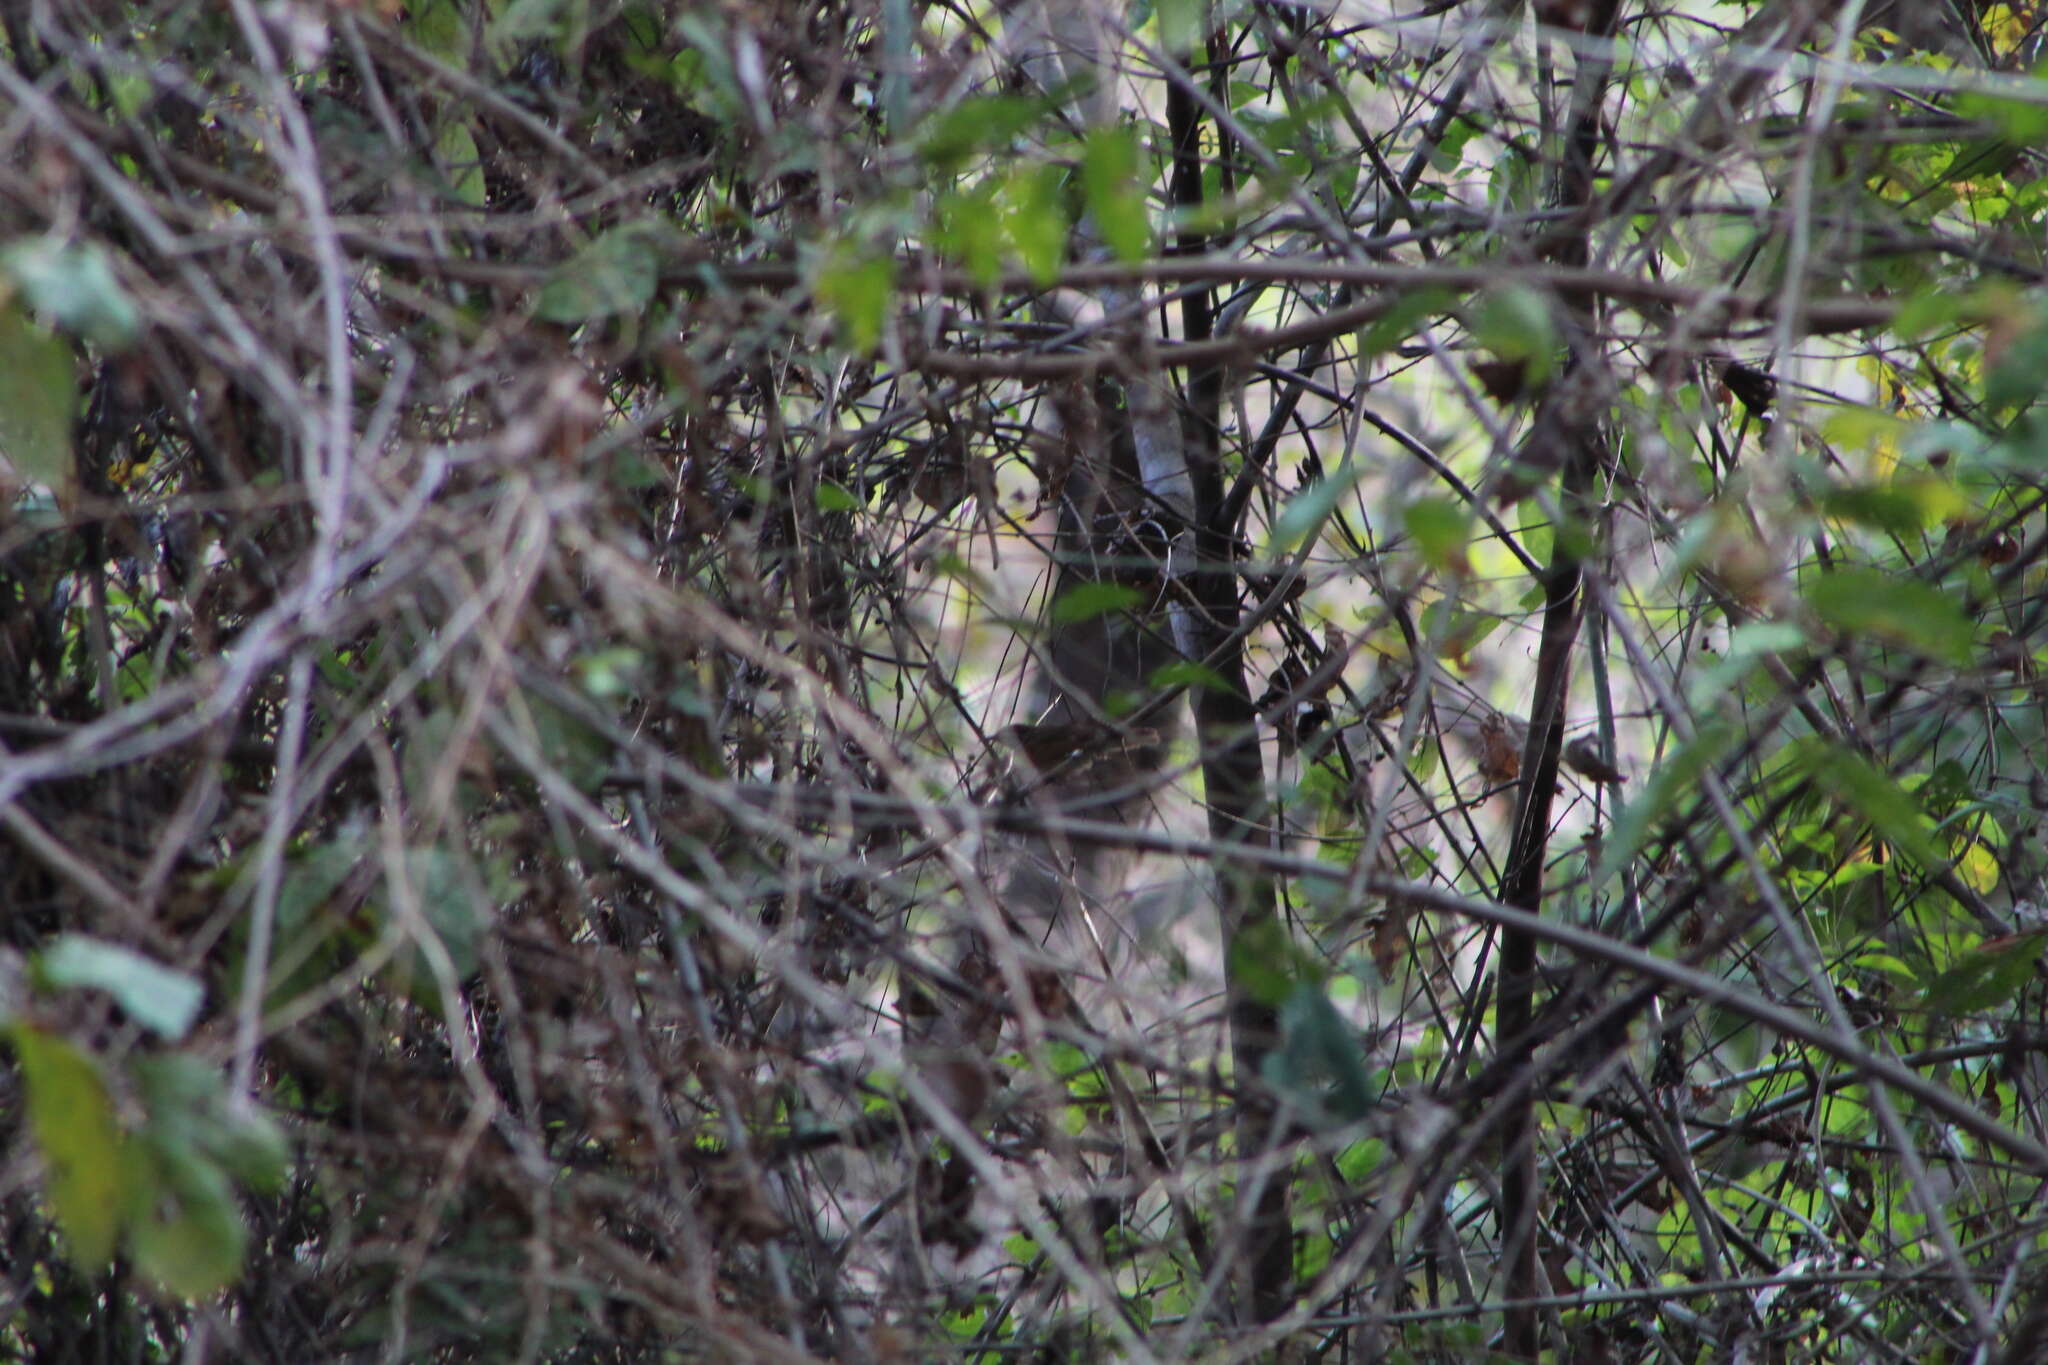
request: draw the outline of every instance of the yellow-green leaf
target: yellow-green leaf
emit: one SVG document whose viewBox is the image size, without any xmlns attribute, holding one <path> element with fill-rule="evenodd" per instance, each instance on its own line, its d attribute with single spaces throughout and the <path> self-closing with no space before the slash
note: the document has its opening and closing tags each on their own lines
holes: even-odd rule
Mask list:
<svg viewBox="0 0 2048 1365">
<path fill-rule="evenodd" d="M 1976 840 L 1965 840 L 1956 857 L 1955 870 L 1961 881 L 1980 894 L 1988 894 L 1996 887 L 2001 875 L 1997 857 L 1992 851 Z"/>
<path fill-rule="evenodd" d="M 72 473 L 72 427 L 77 406 L 75 369 L 69 347 L 60 339 L 38 328 L 14 304 L 0 304 L 0 454 L 25 481 L 57 487 Z"/>
<path fill-rule="evenodd" d="M 96 1061 L 62 1039 L 25 1024 L 15 1024 L 9 1034 L 25 1075 L 28 1123 L 48 1169 L 47 1195 L 75 1262 L 83 1269 L 97 1270 L 110 1262 L 126 1217 L 133 1204 L 134 1176 L 127 1145 Z"/>
<path fill-rule="evenodd" d="M 1047 115 L 1052 105 L 1046 98 L 1001 94 L 968 99 L 931 117 L 919 128 L 916 140 L 919 156 L 943 174 L 955 174 L 977 155 L 1002 148 L 1035 121 Z"/>
<path fill-rule="evenodd" d="M 2048 936 L 2031 933 L 1987 941 L 1962 954 L 1954 964 L 1928 984 L 1922 996 L 1928 1008 L 1938 1015 L 1975 1014 L 2012 1001 L 2033 978 L 2035 965 L 2048 945 Z"/>
<path fill-rule="evenodd" d="M 1405 524 L 1425 562 L 1436 571 L 1463 574 L 1471 570 L 1466 554 L 1470 533 L 1470 519 L 1464 508 L 1446 499 L 1435 497 L 1422 497 L 1409 504 L 1404 511 Z"/>
<path fill-rule="evenodd" d="M 1394 348 L 1420 327 L 1425 319 L 1446 312 L 1457 297 L 1452 291 L 1431 287 L 1397 294 L 1375 321 L 1359 332 L 1357 340 L 1358 355 L 1363 358 L 1380 354 Z"/>
<path fill-rule="evenodd" d="M 1048 285 L 1056 278 L 1065 255 L 1068 219 L 1061 192 L 1062 176 L 1057 166 L 1043 164 L 1017 168 L 1005 179 L 1001 193 L 1004 231 L 1024 270 L 1040 285 Z"/>
<path fill-rule="evenodd" d="M 655 233 L 636 224 L 605 231 L 549 276 L 536 301 L 534 314 L 543 320 L 568 325 L 617 314 L 637 313 L 653 300 L 659 280 L 659 252 Z"/>
<path fill-rule="evenodd" d="M 1209 0 L 1157 0 L 1155 9 L 1161 45 L 1166 52 L 1177 57 L 1190 52 L 1205 35 L 1205 28 L 1211 20 Z"/>
<path fill-rule="evenodd" d="M 839 483 L 829 480 L 820 480 L 814 491 L 815 504 L 820 512 L 829 513 L 849 512 L 861 509 L 863 504 L 855 494 Z"/>
<path fill-rule="evenodd" d="M 1818 787 L 1865 818 L 1882 839 L 1930 870 L 1947 863 L 1933 837 L 1929 818 L 1890 776 L 1862 756 L 1840 745 L 1814 739 L 1799 742 L 1790 755 L 1794 768 L 1809 774 Z"/>
<path fill-rule="evenodd" d="M 1356 484 L 1361 472 L 1354 463 L 1347 461 L 1333 473 L 1311 483 L 1286 504 L 1274 521 L 1270 537 L 1271 549 L 1276 553 L 1285 553 L 1318 532 L 1344 495 Z"/>
<path fill-rule="evenodd" d="M 1114 583 L 1086 583 L 1067 589 L 1052 605 L 1052 618 L 1055 624 L 1065 625 L 1083 622 L 1107 614 L 1128 609 L 1141 603 L 1145 595 L 1136 588 Z"/>
<path fill-rule="evenodd" d="M 831 253 L 817 278 L 816 291 L 820 302 L 833 314 L 840 327 L 840 340 L 849 350 L 861 354 L 870 353 L 879 342 L 895 278 L 895 261 L 885 253 L 861 251 L 844 244 Z"/>
<path fill-rule="evenodd" d="M 465 120 L 455 119 L 445 125 L 436 141 L 436 154 L 447 179 L 449 191 L 456 200 L 480 208 L 486 203 L 486 183 L 479 151 Z"/>
<path fill-rule="evenodd" d="M 1133 134 L 1125 128 L 1103 127 L 1090 131 L 1083 149 L 1082 178 L 1085 201 L 1098 233 L 1116 256 L 1127 263 L 1142 261 L 1151 253 L 1151 230 L 1143 187 L 1139 178 L 1139 150 Z"/>
<path fill-rule="evenodd" d="M 130 1245 L 137 1265 L 146 1276 L 171 1294 L 191 1299 L 207 1297 L 230 1285 L 240 1273 L 248 1235 L 226 1173 L 212 1160 L 179 1144 L 155 1141 L 146 1144 L 148 1176 L 147 1205 L 130 1227 Z"/>
<path fill-rule="evenodd" d="M 1910 648 L 1957 666 L 1969 662 L 1975 638 L 1975 627 L 1951 598 L 1934 587 L 1906 575 L 1862 568 L 1840 568 L 1821 575 L 1805 592 L 1806 600 L 1822 620 L 1845 635 L 1874 637 Z"/>
<path fill-rule="evenodd" d="M 1526 381 L 1533 386 L 1548 377 L 1555 362 L 1558 340 L 1549 302 L 1543 294 L 1527 285 L 1509 284 L 1489 291 L 1478 300 L 1470 325 L 1475 339 L 1502 360 L 1523 362 Z"/>
<path fill-rule="evenodd" d="M 987 289 L 997 281 L 1001 270 L 1004 230 L 993 187 L 984 183 L 965 193 L 949 193 L 941 197 L 936 211 L 938 243 L 942 250 L 960 260 L 977 285 Z"/>
<path fill-rule="evenodd" d="M 1228 694 L 1238 693 L 1219 672 L 1195 660 L 1175 660 L 1156 669 L 1147 680 L 1149 686 L 1158 692 L 1175 687 L 1191 687 Z"/>
<path fill-rule="evenodd" d="M 422 49 L 434 56 L 445 58 L 459 57 L 468 42 L 468 24 L 456 0 L 417 0 L 407 6 L 405 28 Z"/>
<path fill-rule="evenodd" d="M 1963 511 L 1967 504 L 1951 483 L 1937 479 L 1897 479 L 1887 484 L 1847 484 L 1827 491 L 1819 500 L 1824 515 L 1872 527 L 1897 535 L 1913 535 Z"/>
</svg>

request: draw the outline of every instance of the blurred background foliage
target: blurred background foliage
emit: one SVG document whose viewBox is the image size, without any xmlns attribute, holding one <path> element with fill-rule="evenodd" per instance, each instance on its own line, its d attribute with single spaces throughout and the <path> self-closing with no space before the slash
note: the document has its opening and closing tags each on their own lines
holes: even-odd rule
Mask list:
<svg viewBox="0 0 2048 1365">
<path fill-rule="evenodd" d="M 2048 1330 L 2042 1221 L 2048 746 L 2043 677 L 2048 87 L 2037 4 L 1578 0 L 613 2 L 609 0 L 0 0 L 0 1358 L 29 1360 L 2024 1359 Z"/>
</svg>

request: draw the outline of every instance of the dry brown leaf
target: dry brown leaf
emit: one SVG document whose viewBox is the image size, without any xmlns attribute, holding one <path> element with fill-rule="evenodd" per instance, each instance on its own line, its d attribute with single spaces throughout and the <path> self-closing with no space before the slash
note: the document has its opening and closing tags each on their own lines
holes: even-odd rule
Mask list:
<svg viewBox="0 0 2048 1365">
<path fill-rule="evenodd" d="M 1489 782 L 1504 783 L 1519 778 L 1522 763 L 1520 725 L 1513 723 L 1500 712 L 1492 712 L 1482 721 L 1479 731 L 1479 771 Z"/>
</svg>

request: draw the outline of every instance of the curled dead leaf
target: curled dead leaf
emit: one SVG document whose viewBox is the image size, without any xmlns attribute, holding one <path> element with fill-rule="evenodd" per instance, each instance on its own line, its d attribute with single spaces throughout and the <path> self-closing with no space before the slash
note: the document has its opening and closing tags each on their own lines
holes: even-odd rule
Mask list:
<svg viewBox="0 0 2048 1365">
<path fill-rule="evenodd" d="M 1526 723 L 1497 712 L 1491 712 L 1482 721 L 1479 730 L 1478 760 L 1480 774 L 1490 782 L 1501 783 L 1515 780 L 1520 776 L 1523 743 L 1526 737 Z"/>
</svg>

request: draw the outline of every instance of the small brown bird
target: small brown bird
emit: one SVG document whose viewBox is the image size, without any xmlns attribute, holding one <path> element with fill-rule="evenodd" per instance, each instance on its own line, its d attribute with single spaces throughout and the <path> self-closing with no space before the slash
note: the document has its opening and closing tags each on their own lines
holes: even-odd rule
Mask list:
<svg viewBox="0 0 2048 1365">
<path fill-rule="evenodd" d="M 1593 736 L 1583 736 L 1566 745 L 1562 753 L 1562 760 L 1567 767 L 1595 783 L 1606 784 L 1621 784 L 1627 779 L 1613 763 L 1608 760 Z"/>
<path fill-rule="evenodd" d="M 1029 765 L 1042 771 L 1049 771 L 1077 757 L 1090 758 L 1128 749 L 1142 749 L 1158 745 L 1160 737 L 1156 730 L 1143 727 L 1116 729 L 1085 721 L 1081 722 L 1031 724 L 1023 723 L 1008 725 L 996 734 L 997 740 L 1013 750 Z"/>
</svg>

